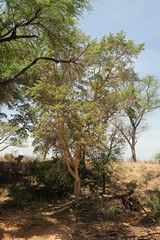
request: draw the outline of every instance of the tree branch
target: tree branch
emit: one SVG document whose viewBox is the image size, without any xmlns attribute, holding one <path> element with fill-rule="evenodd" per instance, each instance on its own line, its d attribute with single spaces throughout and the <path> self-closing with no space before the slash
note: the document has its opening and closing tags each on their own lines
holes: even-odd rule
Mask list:
<svg viewBox="0 0 160 240">
<path fill-rule="evenodd" d="M 34 65 L 40 60 L 43 60 L 50 61 L 54 62 L 58 64 L 59 63 L 75 63 L 76 65 L 76 62 L 87 50 L 89 46 L 89 45 L 77 56 L 67 60 L 63 59 L 57 59 L 50 57 L 40 57 L 36 58 L 28 65 L 22 69 L 22 70 L 12 77 L 7 79 L 3 79 L 0 83 L 0 86 L 5 86 L 16 81 L 18 78 L 19 77 L 23 74 Z"/>
<path fill-rule="evenodd" d="M 6 79 L 1 82 L 0 81 L 0 86 L 4 86 L 9 84 L 15 82 L 18 78 L 19 77 L 23 74 L 34 65 L 40 60 L 43 60 L 50 61 L 54 62 L 58 64 L 59 63 L 76 63 L 74 62 L 78 59 L 76 58 L 77 59 L 73 58 L 68 60 L 60 60 L 50 57 L 39 57 L 35 59 L 30 63 L 30 64 L 25 67 L 18 73 L 14 76 L 10 78 Z"/>
<path fill-rule="evenodd" d="M 6 33 L 5 34 L 1 36 L 0 40 L 0 44 L 5 42 L 9 42 L 13 40 L 15 40 L 21 38 L 29 38 L 38 37 L 35 35 L 17 35 L 17 29 L 23 27 L 30 25 L 38 16 L 39 12 L 42 10 L 40 9 L 39 8 L 36 12 L 34 17 L 27 21 L 23 23 L 19 23 L 15 24 L 15 26 Z M 10 34 L 11 34 L 9 37 L 5 37 Z"/>
<path fill-rule="evenodd" d="M 15 36 L 10 35 L 12 36 L 2 39 L 0 39 L 0 43 L 9 42 L 13 40 L 15 40 L 25 38 L 34 38 L 38 36 L 36 35 L 13 35 Z"/>
<path fill-rule="evenodd" d="M 13 146 L 9 144 L 0 149 L 0 152 L 4 151 L 5 149 L 12 146 L 13 148 Z"/>
</svg>

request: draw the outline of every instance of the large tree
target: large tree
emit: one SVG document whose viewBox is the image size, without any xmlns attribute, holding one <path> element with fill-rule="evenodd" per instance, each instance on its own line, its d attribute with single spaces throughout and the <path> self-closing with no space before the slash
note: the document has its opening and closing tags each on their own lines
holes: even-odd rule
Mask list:
<svg viewBox="0 0 160 240">
<path fill-rule="evenodd" d="M 83 55 L 79 56 L 82 64 L 79 66 L 61 63 L 49 63 L 39 67 L 40 76 L 33 86 L 28 89 L 28 96 L 34 101 L 34 107 L 36 123 L 34 127 L 33 135 L 35 139 L 34 143 L 37 149 L 46 154 L 51 149 L 56 148 L 66 162 L 66 165 L 75 182 L 75 188 L 74 193 L 78 198 L 80 187 L 80 179 L 78 170 L 81 153 L 85 148 L 99 149 L 103 144 L 106 139 L 105 135 L 109 118 L 119 109 L 126 98 L 125 90 L 120 91 L 121 84 L 128 80 L 127 74 L 133 71 L 131 59 L 137 55 L 142 49 L 144 45 L 136 45 L 131 41 L 127 41 L 123 32 L 116 35 L 111 34 L 107 37 L 104 37 L 99 43 L 95 41 L 91 42 L 86 52 L 85 47 L 80 44 Z"/>
</svg>

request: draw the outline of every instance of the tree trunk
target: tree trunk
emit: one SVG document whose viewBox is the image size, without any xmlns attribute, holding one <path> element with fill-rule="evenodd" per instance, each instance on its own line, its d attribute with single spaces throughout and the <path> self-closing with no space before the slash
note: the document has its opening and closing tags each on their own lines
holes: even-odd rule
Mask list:
<svg viewBox="0 0 160 240">
<path fill-rule="evenodd" d="M 86 152 L 85 148 L 83 149 L 81 149 L 81 156 L 80 160 L 81 158 L 82 171 L 86 171 L 86 164 L 85 160 Z"/>
<path fill-rule="evenodd" d="M 80 179 L 78 175 L 74 180 L 74 196 L 76 197 L 76 201 L 78 201 L 80 196 L 80 190 L 81 188 L 80 183 Z"/>
<path fill-rule="evenodd" d="M 106 192 L 106 175 L 104 170 L 102 173 L 102 193 L 105 194 Z"/>
<path fill-rule="evenodd" d="M 135 162 L 137 162 L 136 155 L 135 145 L 132 145 L 131 149 L 132 155 L 132 160 Z"/>
</svg>

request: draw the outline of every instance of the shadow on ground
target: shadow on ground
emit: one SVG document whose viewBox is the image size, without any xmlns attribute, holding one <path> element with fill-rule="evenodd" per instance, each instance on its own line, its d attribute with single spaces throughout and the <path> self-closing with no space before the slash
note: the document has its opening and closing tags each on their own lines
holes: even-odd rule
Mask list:
<svg viewBox="0 0 160 240">
<path fill-rule="evenodd" d="M 8 209 L 1 211 L 0 222 L 0 240 L 8 240 L 12 239 L 17 240 L 21 239 L 24 240 L 32 239 L 37 240 L 55 240 L 59 239 L 66 240 L 125 240 L 160 240 L 160 228 L 156 228 L 156 226 L 148 226 L 148 227 L 137 224 L 137 218 L 136 214 L 128 213 L 113 219 L 107 219 L 107 217 L 97 212 L 97 206 L 93 204 L 93 202 L 88 199 L 77 206 L 74 201 L 61 201 L 55 204 L 51 204 L 47 203 L 42 207 L 34 207 L 34 209 L 24 209 L 22 210 Z"/>
</svg>

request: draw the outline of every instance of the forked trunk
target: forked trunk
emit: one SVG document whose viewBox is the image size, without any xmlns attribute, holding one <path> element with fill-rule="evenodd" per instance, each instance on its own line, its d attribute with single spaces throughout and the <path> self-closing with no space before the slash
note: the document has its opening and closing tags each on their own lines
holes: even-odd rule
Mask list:
<svg viewBox="0 0 160 240">
<path fill-rule="evenodd" d="M 67 168 L 71 176 L 73 177 L 74 181 L 74 194 L 76 198 L 76 200 L 78 200 L 80 195 L 80 179 L 78 171 L 79 160 L 80 156 L 80 152 L 81 148 L 80 144 L 77 143 L 76 146 L 76 152 L 75 157 L 72 157 L 71 151 L 70 150 L 68 146 L 69 145 L 65 143 L 68 141 L 65 141 L 65 132 L 63 128 L 61 130 L 60 139 L 63 150 L 63 157 L 65 161 Z M 59 120 L 60 122 L 60 119 Z"/>
</svg>

